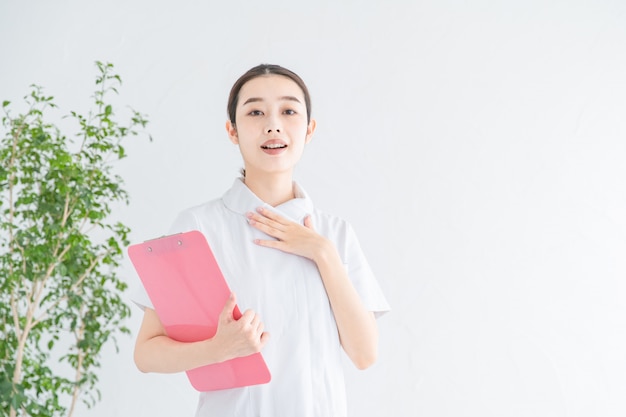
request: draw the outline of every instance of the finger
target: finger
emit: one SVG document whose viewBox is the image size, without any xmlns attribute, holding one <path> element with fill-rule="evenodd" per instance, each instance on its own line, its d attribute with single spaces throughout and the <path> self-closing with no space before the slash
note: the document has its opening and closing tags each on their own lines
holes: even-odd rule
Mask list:
<svg viewBox="0 0 626 417">
<path fill-rule="evenodd" d="M 269 248 L 278 249 L 284 251 L 285 251 L 285 249 L 284 242 L 279 241 L 275 240 L 269 240 L 255 239 L 254 242 L 257 245 Z"/>
<path fill-rule="evenodd" d="M 273 232 L 284 232 L 287 225 L 268 218 L 258 214 L 252 213 L 248 213 L 247 217 L 249 221 L 249 224 L 269 234 Z"/>
<path fill-rule="evenodd" d="M 312 217 L 311 215 L 307 215 L 304 220 L 304 225 L 308 228 L 314 230 L 313 221 L 312 222 Z"/>
<path fill-rule="evenodd" d="M 225 321 L 232 320 L 233 318 L 233 311 L 236 305 L 236 296 L 234 292 L 231 292 L 231 293 L 225 304 L 225 305 L 220 314 L 219 320 L 221 321 Z"/>
<path fill-rule="evenodd" d="M 264 233 L 268 235 L 276 238 L 280 238 L 284 233 L 284 231 L 282 231 L 276 228 L 266 224 L 252 220 L 251 220 L 249 224 Z"/>
<path fill-rule="evenodd" d="M 267 332 L 263 332 L 260 337 L 260 342 L 259 347 L 261 350 L 266 343 L 267 343 L 270 338 L 270 334 Z"/>
<path fill-rule="evenodd" d="M 255 314 L 250 322 L 250 326 L 255 329 L 258 328 L 258 327 L 261 322 L 260 318 L 258 314 Z"/>
<path fill-rule="evenodd" d="M 250 325 L 253 320 L 255 316 L 256 315 L 254 311 L 247 309 L 249 310 L 246 310 L 238 321 L 239 321 L 245 325 Z"/>
<path fill-rule="evenodd" d="M 282 215 L 263 207 L 259 207 L 257 210 L 261 217 L 269 221 L 268 224 L 284 226 L 289 226 L 294 224 L 298 224 L 298 223 Z"/>
<path fill-rule="evenodd" d="M 288 222 L 288 220 L 282 216 L 274 212 L 263 207 L 258 207 L 256 211 L 265 217 L 278 223 L 284 223 Z"/>
</svg>

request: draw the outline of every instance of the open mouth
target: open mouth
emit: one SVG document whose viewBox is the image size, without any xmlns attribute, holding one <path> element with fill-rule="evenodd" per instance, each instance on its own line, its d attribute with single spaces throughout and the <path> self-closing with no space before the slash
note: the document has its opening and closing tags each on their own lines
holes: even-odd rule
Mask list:
<svg viewBox="0 0 626 417">
<path fill-rule="evenodd" d="M 285 144 L 269 144 L 265 145 L 262 145 L 261 148 L 264 149 L 280 149 L 285 148 L 288 146 Z"/>
</svg>

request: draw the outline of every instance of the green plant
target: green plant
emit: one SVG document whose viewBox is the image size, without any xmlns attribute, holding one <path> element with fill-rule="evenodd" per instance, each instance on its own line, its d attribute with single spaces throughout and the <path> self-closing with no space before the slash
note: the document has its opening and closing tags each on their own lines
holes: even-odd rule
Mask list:
<svg viewBox="0 0 626 417">
<path fill-rule="evenodd" d="M 48 122 L 46 117 L 55 106 L 53 98 L 44 95 L 41 87 L 33 85 L 25 99 L 28 111 L 14 117 L 9 110 L 11 102 L 2 102 L 4 113 L 0 135 L 0 407 L 3 415 L 56 416 L 71 415 L 79 399 L 92 407 L 100 398 L 96 372 L 100 365 L 99 355 L 106 342 L 113 341 L 117 349 L 116 333 L 130 333 L 123 323 L 131 311 L 121 297 L 127 286 L 115 273 L 128 243 L 129 227 L 108 219 L 115 202 L 128 203 L 128 196 L 118 175 L 114 174 L 112 164 L 126 155 L 121 140 L 137 133 L 148 123 L 144 115 L 130 109 L 126 125 L 118 124 L 110 98 L 121 83 L 121 78 L 113 72 L 113 64 L 96 62 L 98 70 L 93 108 L 85 117 L 73 111 L 63 119 L 63 126 L 72 124 L 77 132 L 67 137 L 56 124 Z"/>
</svg>

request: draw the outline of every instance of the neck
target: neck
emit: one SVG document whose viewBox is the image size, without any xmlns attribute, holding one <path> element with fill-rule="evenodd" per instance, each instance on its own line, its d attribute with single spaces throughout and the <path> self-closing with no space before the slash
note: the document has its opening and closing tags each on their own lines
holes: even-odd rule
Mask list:
<svg viewBox="0 0 626 417">
<path fill-rule="evenodd" d="M 279 205 L 294 198 L 293 187 L 293 181 L 291 172 L 287 173 L 267 174 L 260 175 L 250 172 L 246 169 L 246 175 L 243 181 L 249 189 L 257 196 L 266 203 L 274 207 Z"/>
</svg>

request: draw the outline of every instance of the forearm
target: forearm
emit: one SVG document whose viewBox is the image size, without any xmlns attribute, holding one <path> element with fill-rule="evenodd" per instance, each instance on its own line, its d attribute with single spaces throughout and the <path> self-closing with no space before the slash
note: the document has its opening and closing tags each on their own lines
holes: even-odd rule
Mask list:
<svg viewBox="0 0 626 417">
<path fill-rule="evenodd" d="M 164 335 L 160 335 L 136 344 L 134 356 L 135 362 L 139 370 L 143 372 L 172 373 L 185 371 L 213 363 L 221 362 L 220 356 L 213 347 L 211 340 L 189 343 L 176 341 Z"/>
<path fill-rule="evenodd" d="M 332 242 L 326 241 L 320 247 L 319 253 L 314 260 L 317 266 L 326 290 L 337 325 L 342 346 L 357 368 L 364 369 L 373 364 L 377 356 L 378 332 L 374 314 L 366 309 L 362 302 L 360 297 L 349 278 L 337 251 Z"/>
<path fill-rule="evenodd" d="M 172 373 L 190 370 L 203 365 L 220 362 L 226 359 L 218 341 L 209 340 L 187 343 L 174 340 L 167 336 L 156 313 L 151 309 L 146 309 L 143 321 L 136 340 L 134 359 L 139 370 L 144 372 Z"/>
</svg>

